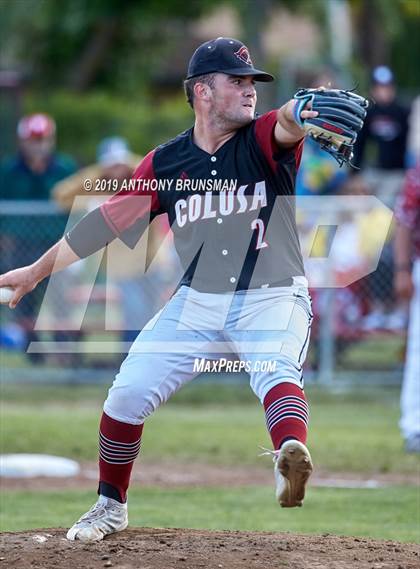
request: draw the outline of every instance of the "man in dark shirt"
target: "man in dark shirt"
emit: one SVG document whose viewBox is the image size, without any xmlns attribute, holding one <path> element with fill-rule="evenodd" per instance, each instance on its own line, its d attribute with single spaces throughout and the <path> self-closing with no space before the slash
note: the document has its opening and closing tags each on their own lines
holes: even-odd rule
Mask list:
<svg viewBox="0 0 420 569">
<path fill-rule="evenodd" d="M 0 200 L 17 201 L 21 202 L 32 201 L 44 202 L 50 199 L 50 192 L 57 182 L 73 174 L 77 169 L 76 164 L 70 157 L 57 153 L 55 149 L 56 141 L 56 122 L 46 114 L 38 113 L 22 117 L 17 126 L 18 153 L 14 156 L 4 159 L 0 166 Z M 12 264 L 26 265 L 31 263 L 37 258 L 62 235 L 66 220 L 64 215 L 51 216 L 48 212 L 41 213 L 31 209 L 30 215 L 22 215 L 18 205 L 15 213 L 11 211 L 1 217 L 0 255 L 0 272 L 10 269 Z M 20 304 L 15 316 L 26 335 L 26 346 L 36 338 L 36 333 L 32 331 L 35 314 L 42 295 L 42 288 L 24 299 Z M 40 354 L 27 354 L 30 360 L 36 362 L 43 360 Z"/>
<path fill-rule="evenodd" d="M 76 164 L 70 157 L 55 152 L 56 128 L 54 120 L 46 114 L 39 113 L 23 117 L 19 122 L 17 132 L 19 151 L 17 155 L 4 160 L 0 166 L 0 199 L 7 200 L 50 200 L 50 191 L 57 182 L 74 173 L 77 169 Z"/>
<path fill-rule="evenodd" d="M 360 168 L 365 164 L 367 142 L 372 142 L 376 150 L 373 166 L 383 170 L 402 170 L 405 166 L 409 110 L 397 100 L 396 89 L 393 75 L 390 69 L 384 66 L 380 66 L 375 69 L 372 76 L 373 83 L 371 93 L 374 104 L 369 107 L 363 128 L 359 134 L 355 147 L 354 164 Z"/>
</svg>

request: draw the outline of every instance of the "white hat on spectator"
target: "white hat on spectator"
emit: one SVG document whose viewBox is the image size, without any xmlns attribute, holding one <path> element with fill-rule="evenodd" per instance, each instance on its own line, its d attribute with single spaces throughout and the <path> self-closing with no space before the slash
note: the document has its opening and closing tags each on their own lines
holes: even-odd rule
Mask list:
<svg viewBox="0 0 420 569">
<path fill-rule="evenodd" d="M 131 155 L 128 143 L 124 138 L 118 137 L 110 137 L 102 140 L 98 146 L 97 151 L 97 160 L 100 165 L 105 166 L 110 166 L 118 164 L 125 164 L 129 163 Z"/>
</svg>

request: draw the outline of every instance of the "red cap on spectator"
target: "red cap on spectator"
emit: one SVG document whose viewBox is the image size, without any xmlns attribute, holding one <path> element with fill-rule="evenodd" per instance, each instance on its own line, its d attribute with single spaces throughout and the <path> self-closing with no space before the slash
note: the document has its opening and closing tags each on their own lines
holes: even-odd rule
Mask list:
<svg viewBox="0 0 420 569">
<path fill-rule="evenodd" d="M 41 138 L 53 136 L 55 134 L 56 128 L 55 121 L 50 116 L 40 113 L 24 116 L 18 123 L 17 132 L 18 137 L 22 139 L 37 138 Z"/>
</svg>

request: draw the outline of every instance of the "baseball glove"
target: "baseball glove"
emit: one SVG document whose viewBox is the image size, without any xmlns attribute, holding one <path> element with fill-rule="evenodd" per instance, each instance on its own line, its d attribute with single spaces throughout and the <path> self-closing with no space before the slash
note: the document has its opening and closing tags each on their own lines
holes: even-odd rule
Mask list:
<svg viewBox="0 0 420 569">
<path fill-rule="evenodd" d="M 351 91 L 335 89 L 299 89 L 295 95 L 294 117 L 297 124 L 325 150 L 331 154 L 341 166 L 345 163 L 352 166 L 353 149 L 357 136 L 363 125 L 369 103 L 367 99 Z M 319 113 L 317 117 L 313 118 L 302 119 L 300 115 L 309 102 L 312 110 Z"/>
</svg>

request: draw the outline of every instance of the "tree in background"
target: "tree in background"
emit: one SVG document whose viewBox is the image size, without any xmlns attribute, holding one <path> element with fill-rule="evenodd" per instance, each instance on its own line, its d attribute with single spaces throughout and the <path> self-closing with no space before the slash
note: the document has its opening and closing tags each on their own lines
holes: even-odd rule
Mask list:
<svg viewBox="0 0 420 569">
<path fill-rule="evenodd" d="M 170 55 L 176 41 L 181 42 L 185 34 L 185 26 L 217 4 L 219 0 L 204 0 L 188 2 L 177 0 L 123 0 L 59 0 L 2 0 L 0 32 L 5 44 L 11 46 L 1 64 L 15 64 L 31 74 L 34 84 L 40 87 L 47 85 L 55 87 L 64 85 L 74 91 L 85 91 L 95 86 L 118 90 L 124 81 L 123 89 L 138 88 L 150 81 L 155 66 Z"/>
<path fill-rule="evenodd" d="M 420 84 L 420 73 L 418 63 L 418 55 L 420 51 L 420 37 L 418 32 L 420 21 L 420 2 L 416 0 L 351 0 L 354 17 L 354 27 L 356 39 L 356 56 L 368 70 L 378 65 L 387 64 L 393 68 L 399 80 L 399 85 L 406 89 L 418 91 Z"/>
<path fill-rule="evenodd" d="M 276 84 L 278 91 L 261 89 L 259 108 L 265 109 L 279 102 L 299 84 L 298 72 L 306 70 L 317 73 L 320 65 L 334 63 L 334 47 L 338 41 L 344 43 L 342 26 L 331 9 L 333 4 L 349 14 L 351 70 L 342 62 L 336 63 L 336 72 L 352 72 L 359 84 L 365 89 L 370 70 L 376 63 L 386 63 L 392 67 L 403 91 L 414 92 L 420 83 L 417 58 L 419 40 L 420 2 L 412 0 L 193 0 L 186 2 L 178 0 L 19 0 L 1 0 L 0 5 L 0 77 L 2 70 L 20 71 L 26 79 L 22 110 L 17 93 L 10 93 L 0 113 L 0 127 L 13 145 L 16 119 L 24 112 L 44 111 L 53 114 L 59 126 L 61 149 L 76 153 L 81 163 L 94 160 L 97 141 L 106 136 L 119 135 L 127 138 L 135 150 L 141 153 L 188 126 L 191 119 L 190 111 L 183 101 L 181 83 L 188 59 L 199 41 L 205 40 L 196 34 L 196 23 L 223 6 L 229 6 L 236 14 L 240 38 L 248 44 L 255 60 L 281 78 Z M 319 34 L 319 47 L 299 53 L 299 60 L 279 54 L 268 57 L 264 50 L 264 34 L 275 10 L 279 9 L 312 20 Z M 342 84 L 353 86 L 353 78 L 348 76 Z M 5 143 L 0 152 L 10 151 Z"/>
</svg>

